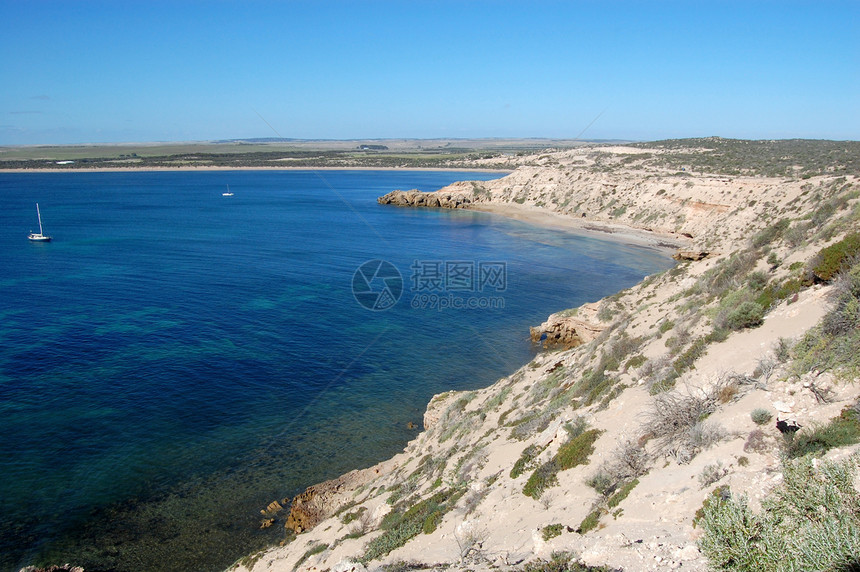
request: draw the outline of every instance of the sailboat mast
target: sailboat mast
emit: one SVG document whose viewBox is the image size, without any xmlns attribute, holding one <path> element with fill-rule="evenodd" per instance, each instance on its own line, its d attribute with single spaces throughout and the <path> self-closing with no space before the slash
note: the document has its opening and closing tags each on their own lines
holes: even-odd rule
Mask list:
<svg viewBox="0 0 860 572">
<path fill-rule="evenodd" d="M 40 235 L 44 234 L 43 233 L 41 219 L 39 207 L 38 203 L 36 203 L 37 209 L 37 213 L 39 224 L 40 231 Z"/>
</svg>

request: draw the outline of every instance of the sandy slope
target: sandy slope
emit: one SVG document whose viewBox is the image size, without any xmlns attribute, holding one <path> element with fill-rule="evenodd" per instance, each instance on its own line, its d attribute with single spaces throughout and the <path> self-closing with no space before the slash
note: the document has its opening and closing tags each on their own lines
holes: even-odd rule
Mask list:
<svg viewBox="0 0 860 572">
<path fill-rule="evenodd" d="M 833 177 L 792 180 L 723 177 L 667 171 L 623 159 L 642 151 L 622 147 L 574 150 L 531 158 L 541 166 L 523 167 L 498 181 L 457 183 L 443 191 L 465 193 L 473 207 L 567 229 L 611 231 L 628 240 L 674 244 L 712 253 L 707 259 L 687 263 L 600 302 L 555 317 L 576 316 L 605 331 L 581 347 L 548 350 L 510 376 L 483 390 L 438 395 L 427 408 L 426 428 L 400 455 L 369 469 L 348 474 L 321 496 L 307 500 L 325 518 L 287 544 L 242 560 L 234 569 L 260 571 L 376 569 L 385 564 L 408 561 L 420 568 L 507 569 L 558 551 L 570 551 L 589 564 L 604 564 L 629 570 L 708 569 L 695 543 L 701 533 L 692 520 L 713 487 L 724 484 L 758 502 L 780 479 L 778 433 L 772 422 L 764 427 L 764 445 L 755 450 L 744 450 L 748 435 L 756 429 L 749 412 L 760 407 L 806 426 L 832 418 L 860 393 L 860 385 L 827 373 L 792 376 L 787 365 L 773 360 L 778 338 L 796 339 L 819 321 L 829 306 L 828 287 L 811 287 L 771 309 L 761 327 L 735 332 L 722 342 L 714 342 L 666 395 L 719 396 L 705 424 L 713 439 L 695 451 L 669 446 L 649 437 L 655 405 L 650 371 L 664 363 L 672 341 L 706 334 L 713 316 L 685 303 L 709 272 L 734 252 L 747 248 L 751 236 L 783 216 L 797 219 L 812 211 L 832 187 Z M 411 507 L 443 490 L 466 490 L 429 535 L 421 533 L 389 554 L 358 564 L 370 541 L 381 536 L 380 522 L 398 501 Z M 602 514 L 597 528 L 583 534 L 575 531 L 601 498 L 586 482 L 602 467 L 618 462 L 620 448 L 629 443 L 644 443 L 648 469 L 626 498 Z M 558 482 L 535 500 L 522 490 L 536 466 L 550 459 L 568 438 L 567 425 L 583 418 L 591 429 L 602 430 L 587 463 L 558 473 Z M 794 247 L 778 241 L 773 247 L 782 263 L 774 269 L 759 259 L 757 268 L 776 280 L 788 276 L 790 263 L 804 261 L 825 243 Z M 590 402 L 577 388 L 584 376 L 603 365 L 613 388 Z M 512 474 L 512 468 L 529 445 L 542 451 L 520 475 Z M 833 392 L 831 403 L 819 403 L 810 389 L 810 381 Z M 632 341 L 636 347 L 610 367 L 603 359 Z M 559 535 L 545 541 L 543 530 L 554 523 L 562 525 Z M 712 483 L 701 482 L 709 466 L 724 476 Z M 282 526 L 287 511 L 272 511 L 264 516 Z M 633 355 L 643 356 L 635 365 L 624 364 Z M 835 450 L 830 456 L 844 456 L 851 450 Z"/>
</svg>

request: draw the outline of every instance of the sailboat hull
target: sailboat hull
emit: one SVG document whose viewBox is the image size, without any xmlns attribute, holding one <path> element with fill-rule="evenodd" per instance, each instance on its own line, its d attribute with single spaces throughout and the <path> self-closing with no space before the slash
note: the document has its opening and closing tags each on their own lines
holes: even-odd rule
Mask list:
<svg viewBox="0 0 860 572">
<path fill-rule="evenodd" d="M 28 235 L 28 239 L 33 242 L 51 242 L 51 237 L 43 234 L 42 222 L 41 221 L 41 216 L 38 203 L 36 203 L 37 213 L 39 224 L 39 233 L 32 232 Z"/>
</svg>

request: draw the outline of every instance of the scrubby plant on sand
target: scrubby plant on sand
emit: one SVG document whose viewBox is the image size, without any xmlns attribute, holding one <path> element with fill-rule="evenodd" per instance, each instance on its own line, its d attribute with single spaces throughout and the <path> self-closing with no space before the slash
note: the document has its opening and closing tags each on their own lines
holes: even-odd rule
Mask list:
<svg viewBox="0 0 860 572">
<path fill-rule="evenodd" d="M 603 566 L 588 566 L 577 561 L 572 554 L 565 552 L 555 552 L 550 556 L 550 560 L 537 560 L 527 563 L 521 570 L 521 572 L 611 572 L 611 569 Z"/>
<path fill-rule="evenodd" d="M 404 545 L 407 541 L 421 533 L 429 534 L 433 532 L 446 512 L 451 511 L 458 499 L 464 494 L 465 489 L 459 488 L 441 491 L 429 498 L 421 501 L 409 507 L 398 505 L 384 518 L 380 526 L 384 531 L 382 535 L 375 538 L 367 544 L 364 555 L 359 559 L 363 564 L 385 555 L 397 548 Z"/>
<path fill-rule="evenodd" d="M 860 442 L 860 414 L 854 406 L 844 408 L 840 415 L 825 425 L 803 430 L 797 433 L 785 435 L 785 452 L 788 458 L 796 458 L 811 454 L 822 454 L 830 449 Z"/>
<path fill-rule="evenodd" d="M 852 259 L 860 255 L 860 234 L 856 232 L 848 235 L 843 239 L 819 251 L 809 262 L 807 275 L 809 281 L 822 282 L 830 282 L 842 271 L 848 268 Z"/>
<path fill-rule="evenodd" d="M 772 418 L 772 414 L 769 410 L 761 408 L 757 408 L 752 411 L 750 415 L 753 422 L 758 425 L 764 425 L 770 422 Z"/>
<path fill-rule="evenodd" d="M 724 430 L 717 424 L 705 420 L 717 408 L 719 386 L 710 391 L 694 390 L 685 395 L 677 392 L 662 393 L 654 397 L 651 410 L 646 416 L 646 424 L 652 437 L 657 439 L 657 450 L 683 464 L 689 462 L 695 455 L 719 441 L 725 436 Z"/>
<path fill-rule="evenodd" d="M 524 486 L 523 494 L 538 500 L 545 490 L 558 483 L 557 474 L 560 472 L 588 462 L 588 458 L 594 451 L 594 443 L 602 432 L 595 429 L 586 431 L 584 422 L 567 427 L 571 438 L 560 447 L 557 453 L 548 461 L 536 468 Z"/>
<path fill-rule="evenodd" d="M 854 485 L 860 466 L 860 457 L 856 455 L 843 461 L 818 463 L 810 457 L 785 462 L 783 481 L 762 504 L 759 514 L 752 511 L 745 497 L 712 497 L 699 523 L 705 531 L 699 545 L 713 569 L 726 571 L 857 570 L 860 566 L 860 493 Z"/>
<path fill-rule="evenodd" d="M 856 257 L 850 261 L 850 265 L 834 278 L 833 307 L 824 317 L 819 325 L 811 330 L 792 347 L 794 358 L 793 370 L 797 374 L 802 374 L 814 369 L 821 371 L 840 367 L 849 376 L 856 374 L 860 369 L 860 352 L 855 351 L 860 345 L 860 258 Z"/>
</svg>

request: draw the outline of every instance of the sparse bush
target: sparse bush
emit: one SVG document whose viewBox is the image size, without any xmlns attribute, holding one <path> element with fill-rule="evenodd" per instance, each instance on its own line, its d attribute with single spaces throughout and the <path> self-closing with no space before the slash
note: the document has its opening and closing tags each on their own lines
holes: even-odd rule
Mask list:
<svg viewBox="0 0 860 572">
<path fill-rule="evenodd" d="M 758 359 L 757 365 L 753 373 L 753 378 L 762 378 L 762 381 L 766 383 L 770 378 L 777 366 L 777 361 L 769 357 L 762 357 Z"/>
<path fill-rule="evenodd" d="M 683 395 L 676 393 L 664 393 L 654 397 L 652 408 L 647 417 L 646 424 L 649 428 L 651 433 L 657 439 L 661 449 L 669 449 L 681 442 L 689 441 L 691 430 L 699 424 L 701 420 L 714 411 L 715 407 L 715 400 L 707 395 Z"/>
<path fill-rule="evenodd" d="M 536 560 L 525 565 L 520 572 L 613 572 L 609 568 L 602 566 L 588 566 L 575 560 L 571 554 L 566 552 L 554 552 L 551 556 L 549 561 L 543 560 Z"/>
<path fill-rule="evenodd" d="M 586 481 L 587 485 L 593 488 L 600 494 L 604 496 L 607 496 L 613 492 L 617 484 L 617 480 L 607 472 L 603 471 L 599 471 Z"/>
<path fill-rule="evenodd" d="M 772 418 L 772 413 L 765 409 L 761 408 L 757 408 L 752 411 L 750 415 L 753 422 L 758 425 L 764 425 L 770 422 Z"/>
<path fill-rule="evenodd" d="M 769 449 L 768 440 L 764 432 L 760 429 L 756 429 L 751 431 L 744 445 L 743 450 L 746 452 L 764 453 Z"/>
<path fill-rule="evenodd" d="M 722 466 L 721 462 L 717 461 L 717 463 L 705 466 L 702 472 L 699 476 L 699 481 L 702 488 L 705 488 L 718 481 L 724 477 L 728 473 L 728 469 Z"/>
<path fill-rule="evenodd" d="M 783 363 L 787 362 L 791 356 L 790 352 L 791 348 L 791 343 L 787 338 L 780 337 L 778 340 L 774 349 L 774 355 L 778 362 Z"/>
<path fill-rule="evenodd" d="M 541 432 L 547 428 L 558 413 L 554 411 L 542 410 L 526 416 L 518 420 L 512 424 L 513 428 L 510 435 L 517 440 L 523 440 L 533 436 Z"/>
<path fill-rule="evenodd" d="M 739 393 L 739 387 L 737 383 L 728 383 L 720 386 L 716 391 L 717 400 L 722 404 L 726 404 L 732 401 Z"/>
<path fill-rule="evenodd" d="M 748 278 L 748 285 L 750 289 L 754 290 L 760 290 L 766 286 L 769 279 L 767 275 L 763 272 L 759 271 L 751 272 Z"/>
<path fill-rule="evenodd" d="M 723 427 L 716 422 L 702 421 L 697 423 L 688 430 L 686 442 L 691 447 L 694 453 L 709 448 L 725 438 L 726 433 Z"/>
<path fill-rule="evenodd" d="M 834 308 L 826 314 L 822 321 L 821 327 L 824 334 L 828 336 L 841 336 L 860 326 L 860 299 L 851 295 L 842 295 L 837 300 Z"/>
<path fill-rule="evenodd" d="M 294 566 L 293 570 L 297 570 L 302 563 L 303 563 L 310 557 L 321 553 L 327 549 L 329 545 L 325 543 L 320 543 L 313 546 L 306 551 L 299 559 Z"/>
</svg>

